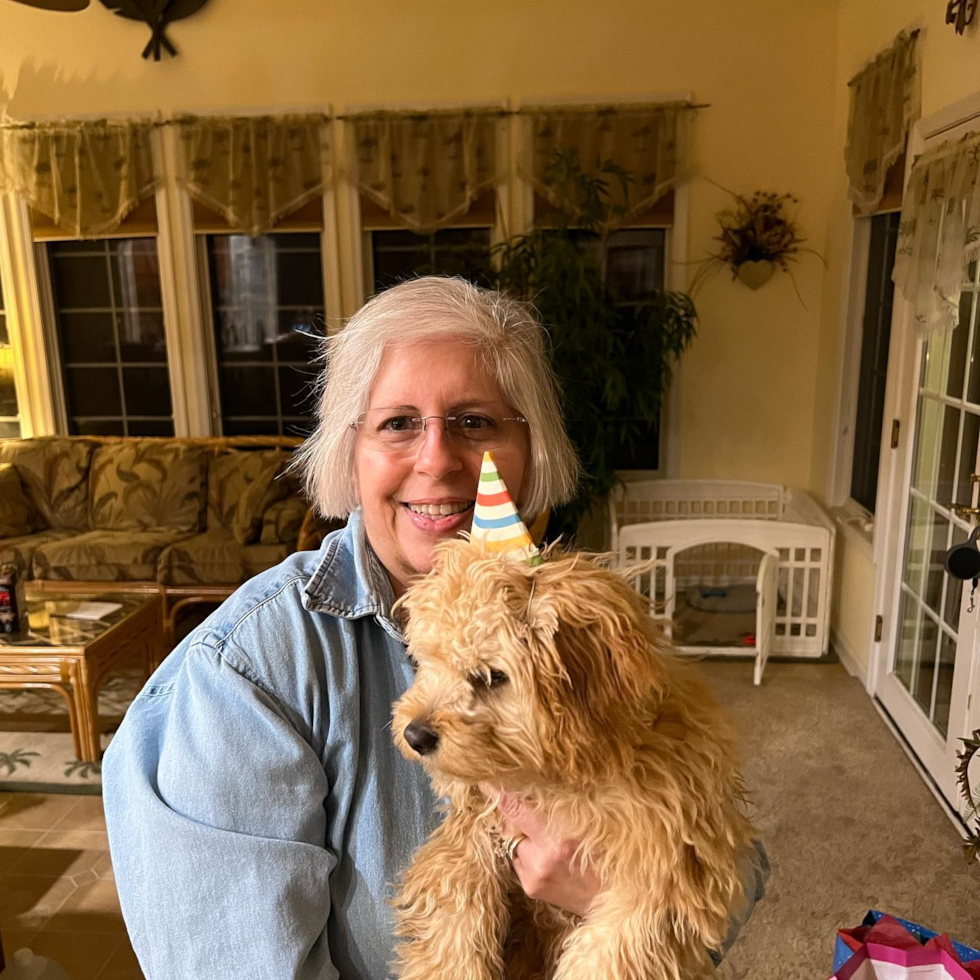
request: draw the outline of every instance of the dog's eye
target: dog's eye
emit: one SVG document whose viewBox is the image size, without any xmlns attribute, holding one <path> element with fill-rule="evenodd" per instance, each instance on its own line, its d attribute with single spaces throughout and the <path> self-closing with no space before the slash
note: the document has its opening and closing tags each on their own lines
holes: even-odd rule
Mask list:
<svg viewBox="0 0 980 980">
<path fill-rule="evenodd" d="M 490 689 L 499 687 L 508 682 L 508 677 L 504 672 L 497 670 L 490 670 L 489 674 L 483 673 L 478 673 L 471 675 L 470 680 L 472 685 L 476 688 Z"/>
</svg>

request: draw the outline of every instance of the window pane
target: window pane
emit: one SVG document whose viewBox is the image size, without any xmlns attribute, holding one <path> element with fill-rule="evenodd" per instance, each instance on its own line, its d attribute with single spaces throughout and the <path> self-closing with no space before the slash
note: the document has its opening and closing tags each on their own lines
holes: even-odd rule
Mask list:
<svg viewBox="0 0 980 980">
<path fill-rule="evenodd" d="M 122 416 L 122 409 L 118 372 L 115 367 L 69 367 L 64 369 L 65 389 L 69 416 Z"/>
<path fill-rule="evenodd" d="M 61 344 L 62 359 L 67 364 L 102 363 L 115 363 L 117 359 L 113 317 L 111 312 L 83 313 L 63 311 L 58 318 L 58 322 Z"/>
<path fill-rule="evenodd" d="M 125 367 L 122 372 L 126 403 L 126 414 L 138 416 L 170 416 L 172 412 L 170 393 L 169 376 L 166 368 Z"/>
<path fill-rule="evenodd" d="M 4 365 L 3 355 L 10 349 L 6 347 L 0 354 L 0 416 L 14 417 L 18 416 L 18 405 L 12 370 L 8 370 Z"/>
<path fill-rule="evenodd" d="M 155 239 L 128 239 L 109 241 L 109 249 L 112 260 L 112 272 L 117 306 L 128 309 L 146 308 L 160 310 L 162 306 L 156 244 Z"/>
<path fill-rule="evenodd" d="M 174 428 L 172 419 L 162 420 L 143 420 L 137 419 L 128 421 L 128 434 L 131 436 L 160 436 L 165 437 L 174 435 Z"/>
<path fill-rule="evenodd" d="M 69 426 L 70 435 L 125 435 L 124 425 L 121 419 L 112 420 L 71 419 Z"/>
<path fill-rule="evenodd" d="M 20 438 L 20 427 L 18 422 L 0 421 L 0 438 Z"/>
<path fill-rule="evenodd" d="M 165 362 L 167 358 L 165 329 L 162 312 L 126 309 L 118 317 L 120 356 L 123 361 L 158 361 Z"/>
<path fill-rule="evenodd" d="M 107 309 L 111 307 L 111 300 L 109 276 L 109 266 L 105 254 L 89 255 L 63 251 L 64 243 L 53 243 L 48 247 L 52 250 L 51 274 L 56 306 L 60 309 Z"/>
<path fill-rule="evenodd" d="M 277 255 L 278 291 L 278 305 L 283 306 L 300 306 L 323 307 L 322 267 L 319 249 L 315 253 L 307 252 L 287 252 Z"/>
<path fill-rule="evenodd" d="M 219 370 L 223 416 L 277 416 L 277 410 L 275 388 L 275 377 L 272 368 L 260 367 L 223 366 Z"/>
<path fill-rule="evenodd" d="M 163 429 L 172 433 L 172 409 L 156 240 L 149 238 L 53 243 L 47 246 L 55 310 L 55 324 L 61 355 L 63 381 L 70 431 L 85 434 L 130 434 L 129 416 L 160 418 Z M 136 367 L 134 362 L 153 362 L 157 367 Z"/>
<path fill-rule="evenodd" d="M 324 305 L 320 235 L 279 233 L 255 238 L 239 235 L 211 235 L 207 239 L 222 425 L 224 434 L 275 434 L 286 430 L 285 419 L 295 418 L 291 424 L 298 425 L 311 416 L 311 406 L 307 401 L 309 383 L 317 368 L 307 367 L 317 354 L 324 321 Z"/>
<path fill-rule="evenodd" d="M 490 259 L 490 228 L 447 228 L 429 235 L 423 235 L 401 230 L 384 230 L 369 232 L 373 273 L 373 292 L 378 292 L 401 281 L 421 275 L 458 275 L 482 285 L 489 285 Z"/>
<path fill-rule="evenodd" d="M 316 373 L 293 366 L 281 366 L 279 370 L 279 377 L 281 408 L 282 416 L 288 416 L 306 418 L 312 418 L 314 407 L 312 386 L 316 379 Z"/>
<path fill-rule="evenodd" d="M 0 311 L 0 346 L 9 346 L 9 339 L 6 322 L 6 316 Z"/>
<path fill-rule="evenodd" d="M 613 232 L 608 238 L 606 260 L 606 282 L 617 294 L 628 301 L 640 301 L 650 298 L 664 287 L 664 260 L 665 234 L 662 229 L 626 230 Z"/>
<path fill-rule="evenodd" d="M 224 436 L 259 435 L 276 435 L 280 433 L 277 420 L 240 420 L 224 418 L 222 424 L 222 428 Z"/>
</svg>

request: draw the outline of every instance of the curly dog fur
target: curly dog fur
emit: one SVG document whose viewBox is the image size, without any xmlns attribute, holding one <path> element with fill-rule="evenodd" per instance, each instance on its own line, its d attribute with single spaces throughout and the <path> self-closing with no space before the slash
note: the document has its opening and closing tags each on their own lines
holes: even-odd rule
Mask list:
<svg viewBox="0 0 980 980">
<path fill-rule="evenodd" d="M 474 542 L 454 541 L 438 546 L 433 572 L 411 587 L 401 601 L 408 615 L 409 652 L 418 665 L 415 682 L 394 707 L 393 730 L 400 751 L 424 764 L 437 795 L 449 801 L 445 820 L 414 856 L 396 895 L 397 974 L 404 980 L 687 980 L 710 973 L 709 951 L 723 944 L 733 906 L 741 896 L 737 852 L 750 837 L 729 723 L 693 668 L 676 658 L 645 611 L 643 601 L 620 575 L 583 555 L 552 556 L 539 567 L 486 555 Z M 579 844 L 570 857 L 598 876 L 603 890 L 583 918 L 526 897 L 510 863 L 500 852 L 501 815 L 478 784 L 491 784 L 522 797 Z M 421 755 L 405 739 L 405 729 L 413 722 L 435 743 Z"/>
</svg>

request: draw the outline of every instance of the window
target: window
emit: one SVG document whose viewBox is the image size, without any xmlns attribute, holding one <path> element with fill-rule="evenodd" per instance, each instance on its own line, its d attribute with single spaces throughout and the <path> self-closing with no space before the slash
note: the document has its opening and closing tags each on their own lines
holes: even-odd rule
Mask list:
<svg viewBox="0 0 980 980">
<path fill-rule="evenodd" d="M 621 298 L 619 306 L 626 309 L 640 307 L 664 287 L 667 243 L 667 228 L 624 228 L 609 234 L 603 265 L 603 279 Z M 635 435 L 631 452 L 622 448 L 614 461 L 615 468 L 621 470 L 659 470 L 661 466 L 660 439 L 660 421 L 650 422 L 635 418 L 610 418 L 610 427 L 632 429 Z M 580 230 L 574 233 L 585 249 L 599 249 L 598 235 Z"/>
<path fill-rule="evenodd" d="M 310 387 L 318 372 L 311 364 L 323 332 L 324 312 L 324 287 L 319 233 L 286 232 L 255 237 L 235 234 L 208 234 L 205 239 L 210 279 L 216 373 L 223 435 L 306 435 L 314 422 Z"/>
<path fill-rule="evenodd" d="M 51 242 L 46 246 L 69 434 L 165 436 L 174 434 L 156 239 L 143 237 L 92 241 Z"/>
<path fill-rule="evenodd" d="M 2 286 L 0 286 L 0 438 L 20 436 L 18 404 L 13 374 L 13 352 L 9 341 L 6 324 L 5 306 L 3 297 Z"/>
<path fill-rule="evenodd" d="M 877 488 L 894 287 L 890 276 L 894 261 L 900 213 L 893 212 L 872 217 L 865 296 L 851 479 L 850 496 L 870 512 L 874 513 Z"/>
<path fill-rule="evenodd" d="M 490 227 L 474 227 L 470 228 L 448 228 L 424 236 L 407 230 L 372 230 L 364 233 L 365 281 L 372 294 L 413 276 L 431 274 L 461 276 L 480 285 L 490 285 Z"/>
</svg>

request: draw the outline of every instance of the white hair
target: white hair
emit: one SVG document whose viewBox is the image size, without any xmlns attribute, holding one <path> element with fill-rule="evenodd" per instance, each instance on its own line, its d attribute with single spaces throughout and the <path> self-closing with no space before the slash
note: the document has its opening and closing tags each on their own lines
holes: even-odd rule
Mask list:
<svg viewBox="0 0 980 980">
<path fill-rule="evenodd" d="M 297 452 L 293 465 L 301 471 L 308 498 L 323 517 L 345 517 L 357 506 L 352 472 L 356 431 L 349 425 L 367 409 L 370 391 L 388 347 L 450 337 L 478 348 L 489 376 L 495 380 L 505 400 L 528 421 L 530 452 L 519 504 L 521 511 L 530 518 L 573 497 L 581 467 L 562 420 L 555 380 L 545 352 L 543 328 L 525 304 L 499 292 L 480 288 L 461 278 L 427 276 L 405 281 L 376 295 L 351 317 L 343 331 L 325 340 L 320 359 L 326 363 L 316 384 L 316 429 Z"/>
</svg>

